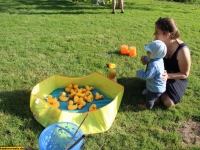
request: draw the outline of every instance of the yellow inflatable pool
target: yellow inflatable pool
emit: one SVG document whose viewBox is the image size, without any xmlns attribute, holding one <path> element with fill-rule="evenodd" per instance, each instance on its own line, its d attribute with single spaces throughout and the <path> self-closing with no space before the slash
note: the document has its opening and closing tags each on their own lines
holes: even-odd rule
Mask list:
<svg viewBox="0 0 200 150">
<path fill-rule="evenodd" d="M 79 126 L 84 118 L 86 113 L 89 113 L 88 117 L 81 126 L 81 129 L 84 134 L 91 134 L 103 132 L 107 131 L 111 126 L 116 116 L 123 96 L 124 90 L 123 86 L 109 79 L 105 76 L 101 74 L 94 72 L 95 73 L 82 77 L 69 77 L 57 75 L 54 75 L 42 81 L 33 87 L 30 98 L 30 108 L 35 118 L 42 126 L 46 127 L 54 123 L 59 122 L 71 122 L 76 124 Z M 58 91 L 62 91 L 65 87 L 71 83 L 76 84 L 82 86 L 88 85 L 94 87 L 99 92 L 105 96 L 105 100 L 100 102 L 94 101 L 93 104 L 96 103 L 97 107 L 96 111 L 91 111 L 91 112 L 86 109 L 81 111 L 77 110 L 78 111 L 73 111 L 65 110 L 65 104 L 67 107 L 67 102 L 60 102 L 59 110 L 51 105 L 45 100 L 47 96 Z M 85 108 L 89 107 L 93 103 L 88 103 Z"/>
</svg>

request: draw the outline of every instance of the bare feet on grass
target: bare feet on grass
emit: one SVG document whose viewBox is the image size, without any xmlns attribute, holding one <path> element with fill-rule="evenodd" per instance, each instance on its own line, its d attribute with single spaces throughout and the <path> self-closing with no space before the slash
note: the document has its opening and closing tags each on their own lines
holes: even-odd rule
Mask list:
<svg viewBox="0 0 200 150">
<path fill-rule="evenodd" d="M 147 109 L 145 104 L 140 104 L 139 103 L 138 108 L 143 109 L 141 110 Z"/>
<path fill-rule="evenodd" d="M 160 99 L 158 99 L 153 103 L 155 104 L 159 104 L 160 103 Z"/>
</svg>

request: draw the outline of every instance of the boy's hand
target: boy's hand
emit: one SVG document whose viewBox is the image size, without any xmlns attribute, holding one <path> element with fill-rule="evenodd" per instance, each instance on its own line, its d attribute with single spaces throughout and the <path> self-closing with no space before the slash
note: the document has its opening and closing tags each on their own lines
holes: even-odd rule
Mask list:
<svg viewBox="0 0 200 150">
<path fill-rule="evenodd" d="M 147 56 L 142 56 L 140 60 L 144 66 L 145 65 L 148 63 L 145 61 L 145 57 Z"/>
</svg>

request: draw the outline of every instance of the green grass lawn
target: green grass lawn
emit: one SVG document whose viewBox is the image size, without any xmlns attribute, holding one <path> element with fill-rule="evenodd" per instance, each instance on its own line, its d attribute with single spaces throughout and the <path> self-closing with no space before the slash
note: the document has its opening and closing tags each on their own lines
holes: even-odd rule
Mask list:
<svg viewBox="0 0 200 150">
<path fill-rule="evenodd" d="M 118 73 L 117 77 L 120 84 L 124 85 L 125 89 L 123 98 L 116 118 L 112 126 L 107 132 L 103 133 L 89 135 L 85 140 L 85 150 L 135 150 L 139 149 L 143 150 L 168 149 L 200 149 L 196 143 L 187 147 L 182 143 L 182 138 L 176 131 L 181 125 L 182 120 L 194 119 L 200 122 L 200 66 L 200 26 L 199 22 L 200 18 L 200 3 L 190 4 L 151 0 L 125 0 L 125 13 L 121 15 L 120 10 L 116 10 L 116 14 L 111 14 L 111 2 L 105 5 L 93 6 L 94 1 L 80 1 L 74 4 L 72 1 L 56 0 L 0 0 L 0 95 L 0 146 L 23 146 L 28 150 L 38 150 L 38 139 L 40 134 L 44 128 L 33 118 L 30 110 L 29 103 L 31 89 L 39 82 L 54 74 L 59 74 L 65 76 L 84 76 L 96 72 L 107 75 L 107 71 L 106 64 L 111 62 L 116 64 Z M 135 76 L 137 70 L 146 68 L 140 62 L 140 56 L 147 54 L 143 47 L 148 43 L 154 39 L 154 23 L 160 17 L 173 17 L 179 28 L 181 35 L 181 39 L 189 45 L 191 51 L 192 61 L 192 66 L 190 75 L 188 88 L 181 102 L 175 107 L 167 109 L 161 105 L 157 105 L 151 111 L 147 110 L 143 111 L 138 110 L 137 104 L 144 101 L 144 97 L 140 94 L 145 87 L 145 81 L 139 79 Z M 121 44 L 126 44 L 130 46 L 136 46 L 137 50 L 137 56 L 133 57 L 118 55 Z"/>
</svg>

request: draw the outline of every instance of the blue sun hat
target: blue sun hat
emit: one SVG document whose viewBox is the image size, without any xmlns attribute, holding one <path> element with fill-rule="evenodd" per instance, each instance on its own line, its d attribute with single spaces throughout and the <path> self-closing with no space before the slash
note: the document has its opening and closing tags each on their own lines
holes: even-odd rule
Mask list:
<svg viewBox="0 0 200 150">
<path fill-rule="evenodd" d="M 155 40 L 153 41 L 143 48 L 145 48 L 145 50 L 146 50 L 150 52 L 151 52 L 151 54 L 150 58 L 153 59 L 166 57 L 165 56 L 167 52 L 167 48 L 165 44 L 165 43 L 160 40 Z"/>
</svg>

